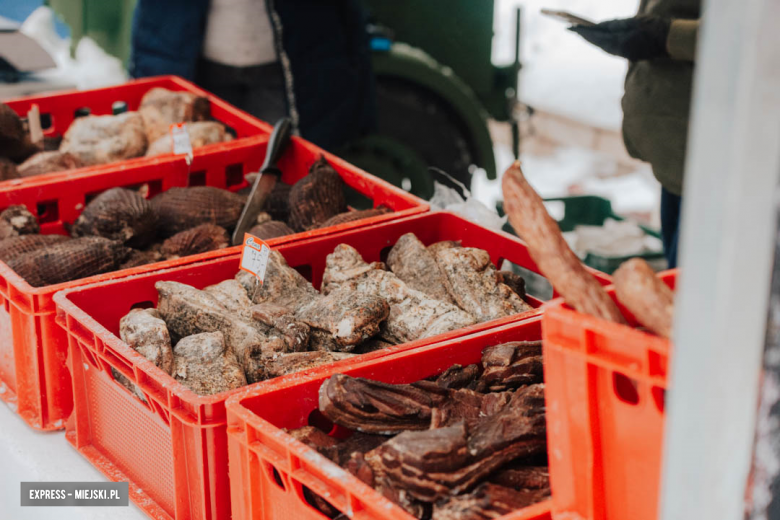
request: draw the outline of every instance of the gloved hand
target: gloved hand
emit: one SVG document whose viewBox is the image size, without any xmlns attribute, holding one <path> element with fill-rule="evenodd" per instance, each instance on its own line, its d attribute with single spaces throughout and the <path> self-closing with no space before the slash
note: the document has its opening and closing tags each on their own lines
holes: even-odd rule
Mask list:
<svg viewBox="0 0 780 520">
<path fill-rule="evenodd" d="M 666 45 L 672 20 L 650 15 L 641 15 L 633 18 L 613 20 L 600 23 L 592 26 L 574 25 L 568 29 L 577 33 L 591 43 L 614 55 L 626 58 L 632 61 L 646 60 L 669 56 Z"/>
</svg>

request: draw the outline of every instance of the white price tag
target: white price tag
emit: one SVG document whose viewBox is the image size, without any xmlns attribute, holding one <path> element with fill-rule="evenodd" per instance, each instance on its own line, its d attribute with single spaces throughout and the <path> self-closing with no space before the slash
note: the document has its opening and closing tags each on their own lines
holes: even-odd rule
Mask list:
<svg viewBox="0 0 780 520">
<path fill-rule="evenodd" d="M 192 160 L 193 154 L 193 150 L 188 132 L 185 123 L 179 123 L 170 125 L 170 131 L 172 139 L 172 153 L 179 155 L 186 155 L 188 165 Z"/>
<path fill-rule="evenodd" d="M 241 258 L 240 269 L 248 272 L 252 274 L 263 284 L 264 277 L 270 253 L 270 248 L 264 241 L 247 233 L 244 238 L 244 244 Z"/>
</svg>

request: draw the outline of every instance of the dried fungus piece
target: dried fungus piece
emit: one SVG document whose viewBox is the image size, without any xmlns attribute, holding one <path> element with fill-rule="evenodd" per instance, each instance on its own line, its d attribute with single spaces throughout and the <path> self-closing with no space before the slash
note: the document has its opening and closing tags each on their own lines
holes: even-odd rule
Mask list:
<svg viewBox="0 0 780 520">
<path fill-rule="evenodd" d="M 613 276 L 617 297 L 628 309 L 641 324 L 662 337 L 671 338 L 674 313 L 674 295 L 671 289 L 658 278 L 647 262 L 640 258 L 634 258 L 623 263 L 615 272 Z"/>
<path fill-rule="evenodd" d="M 322 228 L 341 225 L 347 223 L 383 215 L 392 212 L 389 208 L 380 205 L 379 207 L 365 210 L 360 210 L 348 211 L 338 214 L 319 224 L 317 227 Z"/>
<path fill-rule="evenodd" d="M 427 247 L 428 251 L 436 258 L 440 250 L 446 249 L 450 249 L 462 247 L 461 241 L 451 241 L 447 240 L 445 241 L 440 241 L 432 244 Z"/>
<path fill-rule="evenodd" d="M 542 200 L 529 184 L 523 175 L 519 160 L 506 171 L 502 179 L 505 208 L 511 224 L 520 237 L 526 242 L 530 253 L 542 273 L 571 306 L 581 312 L 619 323 L 626 322 L 617 306 L 599 283 L 586 269 L 565 241 L 558 224 L 548 213 Z"/>
<path fill-rule="evenodd" d="M 0 240 L 18 236 L 36 234 L 41 231 L 35 216 L 27 210 L 26 206 L 22 205 L 13 205 L 0 212 Z"/>
<path fill-rule="evenodd" d="M 194 121 L 203 121 L 208 119 L 210 115 L 210 103 L 207 97 L 199 96 L 189 92 L 181 91 L 173 91 L 160 87 L 156 87 L 151 89 L 142 97 L 138 112 L 142 117 L 147 138 L 150 143 L 167 134 L 171 124 Z"/>
<path fill-rule="evenodd" d="M 251 300 L 257 304 L 264 303 L 273 304 L 293 310 L 314 299 L 320 297 L 319 292 L 297 271 L 289 266 L 283 256 L 277 251 L 272 250 L 269 257 L 263 284 L 260 284 L 255 276 L 242 270 L 236 274 L 236 278 L 246 290 Z"/>
<path fill-rule="evenodd" d="M 34 154 L 17 167 L 16 171 L 19 177 L 23 178 L 79 168 L 85 165 L 79 157 L 73 154 L 67 152 L 61 151 L 44 151 Z"/>
<path fill-rule="evenodd" d="M 256 225 L 251 228 L 249 232 L 252 235 L 264 240 L 267 240 L 294 234 L 295 232 L 283 222 L 272 220 L 267 221 Z"/>
<path fill-rule="evenodd" d="M 21 154 L 27 133 L 21 119 L 14 110 L 4 103 L 0 103 L 0 156 L 9 158 L 15 161 L 19 161 L 25 158 Z"/>
<path fill-rule="evenodd" d="M 384 298 L 374 295 L 354 292 L 346 290 L 336 290 L 326 296 L 314 300 L 300 308 L 296 313 L 296 317 L 312 328 L 327 332 L 333 337 L 335 343 L 334 348 L 340 351 L 351 351 L 359 344 L 379 333 L 380 325 L 388 316 L 390 308 Z"/>
<path fill-rule="evenodd" d="M 483 483 L 466 495 L 452 496 L 434 506 L 432 520 L 484 520 L 495 519 L 542 501 L 549 496 L 539 491 L 519 491 L 492 483 Z"/>
<path fill-rule="evenodd" d="M 327 294 L 340 288 L 353 292 L 382 297 L 391 307 L 386 321 L 381 325 L 380 338 L 394 344 L 398 344 L 436 335 L 474 324 L 474 318 L 454 305 L 434 299 L 423 293 L 410 288 L 394 274 L 383 269 L 383 265 L 379 263 L 368 264 L 352 246 L 341 244 L 326 258 L 326 267 L 323 276 L 323 293 Z"/>
<path fill-rule="evenodd" d="M 319 409 L 327 417 L 336 424 L 365 433 L 388 435 L 408 430 L 423 430 L 429 427 L 431 419 L 431 409 L 444 403 L 448 395 L 446 391 L 438 388 L 435 384 L 395 385 L 337 374 L 323 382 L 319 392 Z"/>
<path fill-rule="evenodd" d="M 289 222 L 292 228 L 297 231 L 304 231 L 315 228 L 322 223 L 346 210 L 346 205 L 343 181 L 339 175 L 330 165 L 323 156 L 311 167 L 308 175 L 299 180 L 292 188 L 289 196 L 290 218 Z"/>
<path fill-rule="evenodd" d="M 97 165 L 142 156 L 146 150 L 147 140 L 141 115 L 136 112 L 126 112 L 118 115 L 86 116 L 75 119 L 63 136 L 60 151 L 77 157 L 83 165 Z"/>
<path fill-rule="evenodd" d="M 113 241 L 100 237 L 82 237 L 58 243 L 51 246 L 39 249 L 9 261 L 7 265 L 34 287 L 40 287 L 57 284 L 80 279 L 116 270 L 130 254 L 131 250 L 118 241 Z"/>
<path fill-rule="evenodd" d="M 232 140 L 232 136 L 226 131 L 225 127 L 222 123 L 214 121 L 201 121 L 201 122 L 186 123 L 186 129 L 193 149 L 199 148 L 211 144 L 223 142 Z M 166 133 L 154 141 L 150 143 L 145 155 L 148 157 L 172 153 L 173 142 L 170 133 Z"/>
<path fill-rule="evenodd" d="M 299 352 L 276 354 L 271 355 L 264 358 L 262 365 L 258 365 L 257 374 L 255 379 L 259 381 L 271 379 L 313 368 L 326 364 L 332 363 L 353 357 L 355 356 L 349 353 L 337 352 L 312 351 L 310 352 Z"/>
<path fill-rule="evenodd" d="M 8 262 L 21 256 L 39 249 L 46 248 L 70 240 L 70 237 L 55 234 L 49 235 L 42 235 L 35 234 L 31 235 L 22 235 L 9 238 L 0 241 L 0 261 Z"/>
<path fill-rule="evenodd" d="M 245 202 L 245 197 L 238 195 L 226 190 L 212 187 L 199 186 L 188 188 L 172 188 L 159 194 L 152 199 L 153 206 L 158 215 L 159 221 L 159 230 L 163 236 L 168 237 L 202 224 L 213 224 L 229 230 L 236 226 Z"/>
<path fill-rule="evenodd" d="M 120 335 L 121 339 L 145 358 L 170 376 L 173 366 L 173 353 L 171 345 L 171 339 L 166 324 L 155 309 L 132 309 L 128 314 L 120 319 Z"/>
<path fill-rule="evenodd" d="M 212 224 L 202 224 L 200 225 L 178 233 L 164 241 L 160 250 L 162 255 L 167 259 L 174 259 L 221 249 L 225 248 L 229 246 L 229 238 L 225 228 Z"/>
<path fill-rule="evenodd" d="M 291 311 L 286 308 L 272 304 L 259 304 L 250 309 L 251 316 L 258 322 L 262 323 L 271 328 L 273 333 L 278 334 L 284 342 L 286 347 L 284 350 L 290 353 L 307 351 L 309 346 L 311 331 L 309 325 L 295 317 Z M 233 281 L 239 286 L 238 282 Z"/>
<path fill-rule="evenodd" d="M 149 245 L 154 239 L 156 235 L 157 221 L 156 215 L 150 202 L 135 191 L 123 188 L 112 188 L 102 193 L 88 203 L 84 210 L 74 223 L 72 232 L 75 237 L 84 236 L 100 236 L 125 243 L 128 247 L 143 248 Z"/>
<path fill-rule="evenodd" d="M 202 395 L 211 395 L 242 387 L 247 384 L 244 372 L 233 351 L 227 348 L 222 332 L 208 332 L 192 335 L 181 339 L 176 345 L 173 351 L 174 357 L 173 375 L 175 379 L 197 394 Z"/>
<path fill-rule="evenodd" d="M 246 320 L 252 320 L 252 303 L 243 287 L 235 279 L 229 279 L 205 288 L 203 290 L 214 298 L 230 313 L 240 317 Z"/>
<path fill-rule="evenodd" d="M 496 270 L 491 261 L 489 253 L 481 248 L 447 248 L 437 252 L 436 260 L 444 276 L 446 288 L 459 307 L 475 317 L 479 323 L 505 317 L 533 309 L 507 286 L 497 281 Z"/>
<path fill-rule="evenodd" d="M 543 375 L 542 341 L 518 341 L 492 346 L 485 349 L 482 356 L 483 373 L 480 379 L 480 385 L 485 387 L 487 391 L 497 392 L 525 385 L 543 383 Z"/>
<path fill-rule="evenodd" d="M 408 233 L 400 237 L 389 253 L 387 259 L 387 264 L 391 271 L 402 280 L 411 288 L 422 292 L 435 299 L 455 304 L 455 302 L 448 292 L 445 284 L 446 280 L 437 263 L 434 254 L 412 233 Z"/>
<path fill-rule="evenodd" d="M 257 370 L 257 366 L 263 356 L 284 350 L 284 345 L 280 338 L 273 338 L 261 332 L 255 325 L 235 314 L 228 311 L 213 295 L 185 284 L 169 281 L 160 281 L 155 284 L 159 297 L 157 309 L 171 332 L 182 338 L 205 332 L 222 332 L 228 347 L 236 356 L 250 382 L 255 382 L 253 375 Z"/>
</svg>

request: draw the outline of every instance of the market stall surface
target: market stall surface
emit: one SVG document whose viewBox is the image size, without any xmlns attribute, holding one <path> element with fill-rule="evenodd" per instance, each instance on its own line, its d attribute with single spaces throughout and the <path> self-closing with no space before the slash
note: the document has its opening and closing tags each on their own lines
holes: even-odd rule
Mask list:
<svg viewBox="0 0 780 520">
<path fill-rule="evenodd" d="M 48 481 L 53 482 L 106 482 L 105 477 L 64 440 L 64 431 L 42 433 L 33 431 L 7 406 L 0 405 L 0 459 L 2 466 L 0 473 L 0 517 L 11 520 L 48 520 L 54 518 L 61 520 L 141 520 L 147 518 L 131 501 L 129 507 L 20 507 L 20 482 Z"/>
</svg>

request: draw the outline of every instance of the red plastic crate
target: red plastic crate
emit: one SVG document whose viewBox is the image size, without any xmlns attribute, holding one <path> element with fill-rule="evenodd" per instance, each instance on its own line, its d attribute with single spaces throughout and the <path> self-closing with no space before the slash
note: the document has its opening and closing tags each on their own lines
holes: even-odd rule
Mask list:
<svg viewBox="0 0 780 520">
<path fill-rule="evenodd" d="M 303 498 L 304 486 L 328 500 L 331 504 L 351 518 L 365 520 L 414 520 L 410 515 L 340 467 L 282 430 L 314 425 L 321 427 L 330 422 L 318 412 L 318 390 L 326 379 L 338 373 L 390 383 L 410 383 L 439 374 L 454 364 L 466 365 L 480 362 L 483 349 L 503 342 L 541 339 L 541 318 L 537 316 L 525 321 L 395 354 L 387 357 L 360 362 L 345 360 L 309 376 L 297 378 L 285 377 L 249 388 L 228 399 L 228 439 L 233 520 L 319 520 L 326 518 Z M 549 519 L 550 501 L 545 502 L 502 516 L 501 520 L 533 520 Z M 336 427 L 331 432 L 345 429 Z"/>
<path fill-rule="evenodd" d="M 229 149 L 239 144 L 241 138 L 260 135 L 269 135 L 272 129 L 270 125 L 248 114 L 198 87 L 185 79 L 175 76 L 160 76 L 129 81 L 125 84 L 89 90 L 58 92 L 6 100 L 3 101 L 20 116 L 25 117 L 33 105 L 37 105 L 43 120 L 49 119 L 51 124 L 43 129 L 44 136 L 60 136 L 64 134 L 74 119 L 75 110 L 82 107 L 89 107 L 92 115 L 112 115 L 112 104 L 117 101 L 127 102 L 128 110 L 137 111 L 144 93 L 155 87 L 161 87 L 175 91 L 185 91 L 209 98 L 212 117 L 236 131 L 236 140 L 224 143 L 217 143 L 193 149 L 195 156 L 207 154 L 220 149 Z M 113 163 L 111 165 L 151 164 L 159 160 L 161 156 L 147 158 L 141 157 Z M 71 170 L 44 174 L 47 178 L 89 171 L 106 165 L 98 165 Z M 27 179 L 18 179 L 4 183 L 24 183 Z"/>
<path fill-rule="evenodd" d="M 612 520 L 653 520 L 657 518 L 668 368 L 671 346 L 668 340 L 631 327 L 580 314 L 558 301 L 546 308 L 543 318 L 544 352 L 549 455 L 554 517 L 563 519 Z M 658 276 L 674 289 L 677 271 L 668 271 Z M 637 323 L 622 305 L 621 309 L 633 327 Z"/>
<path fill-rule="evenodd" d="M 125 480 L 131 482 L 131 498 L 143 509 L 156 518 L 223 520 L 230 517 L 225 399 L 243 389 L 207 397 L 197 396 L 145 360 L 118 338 L 118 321 L 135 305 L 156 306 L 158 296 L 153 284 L 160 280 L 174 280 L 201 288 L 233 277 L 238 269 L 240 256 L 233 255 L 205 262 L 64 291 L 54 296 L 59 323 L 68 331 L 74 394 L 74 412 L 66 427 L 66 438 L 112 480 Z M 516 264 L 536 270 L 524 244 L 517 238 L 501 232 L 493 232 L 447 212 L 424 214 L 312 239 L 275 246 L 289 264 L 303 273 L 318 287 L 321 281 L 326 257 L 340 243 L 352 244 L 368 262 L 381 260 L 401 235 L 413 231 L 426 245 L 441 240 L 462 240 L 464 246 L 480 247 L 490 251 L 494 264 L 505 258 Z M 363 355 L 360 359 L 374 359 L 440 341 L 447 340 L 537 315 L 534 311 L 469 327 L 437 336 Z M 112 379 L 110 367 L 120 371 L 143 389 L 150 405 L 145 405 Z M 608 283 L 609 277 L 599 274 L 602 283 Z M 154 445 L 154 457 L 149 454 Z"/>
<path fill-rule="evenodd" d="M 14 406 L 29 425 L 39 429 L 61 429 L 72 408 L 70 381 L 65 365 L 67 342 L 64 332 L 54 325 L 54 306 L 51 299 L 56 291 L 93 282 L 126 276 L 130 271 L 122 271 L 42 288 L 32 288 L 0 261 L 0 398 Z M 107 189 L 120 186 L 132 187 L 147 184 L 150 197 L 176 186 L 206 185 L 234 191 L 248 186 L 243 175 L 259 168 L 265 156 L 267 135 L 245 139 L 241 144 L 195 157 L 190 167 L 182 157 L 170 156 L 153 164 L 137 163 L 94 170 L 67 178 L 32 178 L 31 182 L 16 186 L 0 185 L 0 210 L 14 204 L 24 204 L 38 218 L 43 233 L 66 234 L 65 225 L 74 222 L 90 199 Z M 291 235 L 267 241 L 272 245 L 318 236 L 427 211 L 428 205 L 421 200 L 329 154 L 324 154 L 350 188 L 373 200 L 373 204 L 389 206 L 395 212 L 336 226 Z M 282 181 L 292 184 L 304 176 L 323 151 L 299 138 L 295 138 L 279 163 L 283 173 Z M 132 271 L 138 273 L 236 253 L 235 249 L 210 252 L 170 262 L 152 264 Z"/>
</svg>

